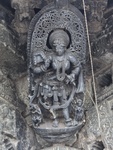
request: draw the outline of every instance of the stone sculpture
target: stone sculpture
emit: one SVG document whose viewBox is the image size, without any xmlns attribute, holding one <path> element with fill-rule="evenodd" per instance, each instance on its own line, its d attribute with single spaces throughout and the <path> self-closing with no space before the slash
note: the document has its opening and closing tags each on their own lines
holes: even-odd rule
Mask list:
<svg viewBox="0 0 113 150">
<path fill-rule="evenodd" d="M 32 19 L 28 35 L 28 40 L 29 74 L 29 82 L 30 104 L 30 108 L 34 127 L 39 135 L 48 141 L 55 142 L 63 141 L 67 140 L 69 136 L 74 134 L 82 127 L 84 123 L 83 119 L 84 113 L 83 109 L 84 85 L 84 75 L 85 55 L 86 45 L 84 24 L 83 17 L 81 13 L 74 7 L 66 2 L 66 7 L 64 3 L 61 5 L 61 2 L 57 1 L 56 0 L 55 4 L 51 4 L 43 9 Z M 47 129 L 44 129 L 46 125 Z"/>
</svg>

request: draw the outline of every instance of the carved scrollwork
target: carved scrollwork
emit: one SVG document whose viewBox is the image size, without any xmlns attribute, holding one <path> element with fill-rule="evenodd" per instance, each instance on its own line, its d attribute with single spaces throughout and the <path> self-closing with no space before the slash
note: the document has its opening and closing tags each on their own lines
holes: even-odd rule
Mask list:
<svg viewBox="0 0 113 150">
<path fill-rule="evenodd" d="M 48 34 L 53 30 L 56 28 L 60 28 L 64 29 L 65 27 L 65 30 L 69 31 L 69 32 L 71 36 L 71 40 L 70 49 L 71 51 L 76 53 L 78 56 L 80 60 L 84 61 L 85 57 L 84 58 L 85 54 L 86 44 L 85 37 L 84 28 L 83 24 L 76 14 L 68 10 L 54 10 L 47 12 L 42 16 L 40 18 L 37 22 L 35 26 L 35 28 L 32 37 L 32 42 L 31 49 L 34 51 L 39 49 L 43 49 L 45 47 L 46 51 L 48 48 L 46 45 L 47 43 Z"/>
</svg>

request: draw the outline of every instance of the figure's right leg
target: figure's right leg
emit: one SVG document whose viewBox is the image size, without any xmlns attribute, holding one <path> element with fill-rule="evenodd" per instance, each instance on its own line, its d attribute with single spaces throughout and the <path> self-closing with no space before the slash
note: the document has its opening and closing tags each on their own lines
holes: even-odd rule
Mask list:
<svg viewBox="0 0 113 150">
<path fill-rule="evenodd" d="M 56 128 L 57 126 L 58 128 L 58 123 L 57 116 L 55 112 L 51 113 L 53 114 L 53 120 L 54 118 L 53 125 L 52 126 Z"/>
</svg>

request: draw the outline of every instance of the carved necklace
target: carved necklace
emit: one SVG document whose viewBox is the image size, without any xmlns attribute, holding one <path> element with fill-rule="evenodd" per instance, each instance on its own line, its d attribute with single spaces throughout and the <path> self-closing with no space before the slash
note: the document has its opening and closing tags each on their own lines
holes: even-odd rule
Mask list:
<svg viewBox="0 0 113 150">
<path fill-rule="evenodd" d="M 62 60 L 57 58 L 57 63 L 56 74 L 57 78 L 59 81 L 63 81 L 65 78 L 65 56 L 63 60 L 62 58 Z"/>
</svg>

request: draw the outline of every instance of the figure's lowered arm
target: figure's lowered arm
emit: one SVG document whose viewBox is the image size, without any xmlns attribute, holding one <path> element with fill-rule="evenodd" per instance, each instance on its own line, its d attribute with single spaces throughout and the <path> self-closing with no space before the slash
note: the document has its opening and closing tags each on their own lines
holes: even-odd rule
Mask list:
<svg viewBox="0 0 113 150">
<path fill-rule="evenodd" d="M 78 76 L 81 70 L 81 66 L 80 62 L 78 62 L 74 56 L 69 56 L 69 60 L 72 64 L 73 69 L 70 75 L 68 75 L 68 79 L 69 78 L 71 82 L 74 82 L 76 77 Z"/>
</svg>

